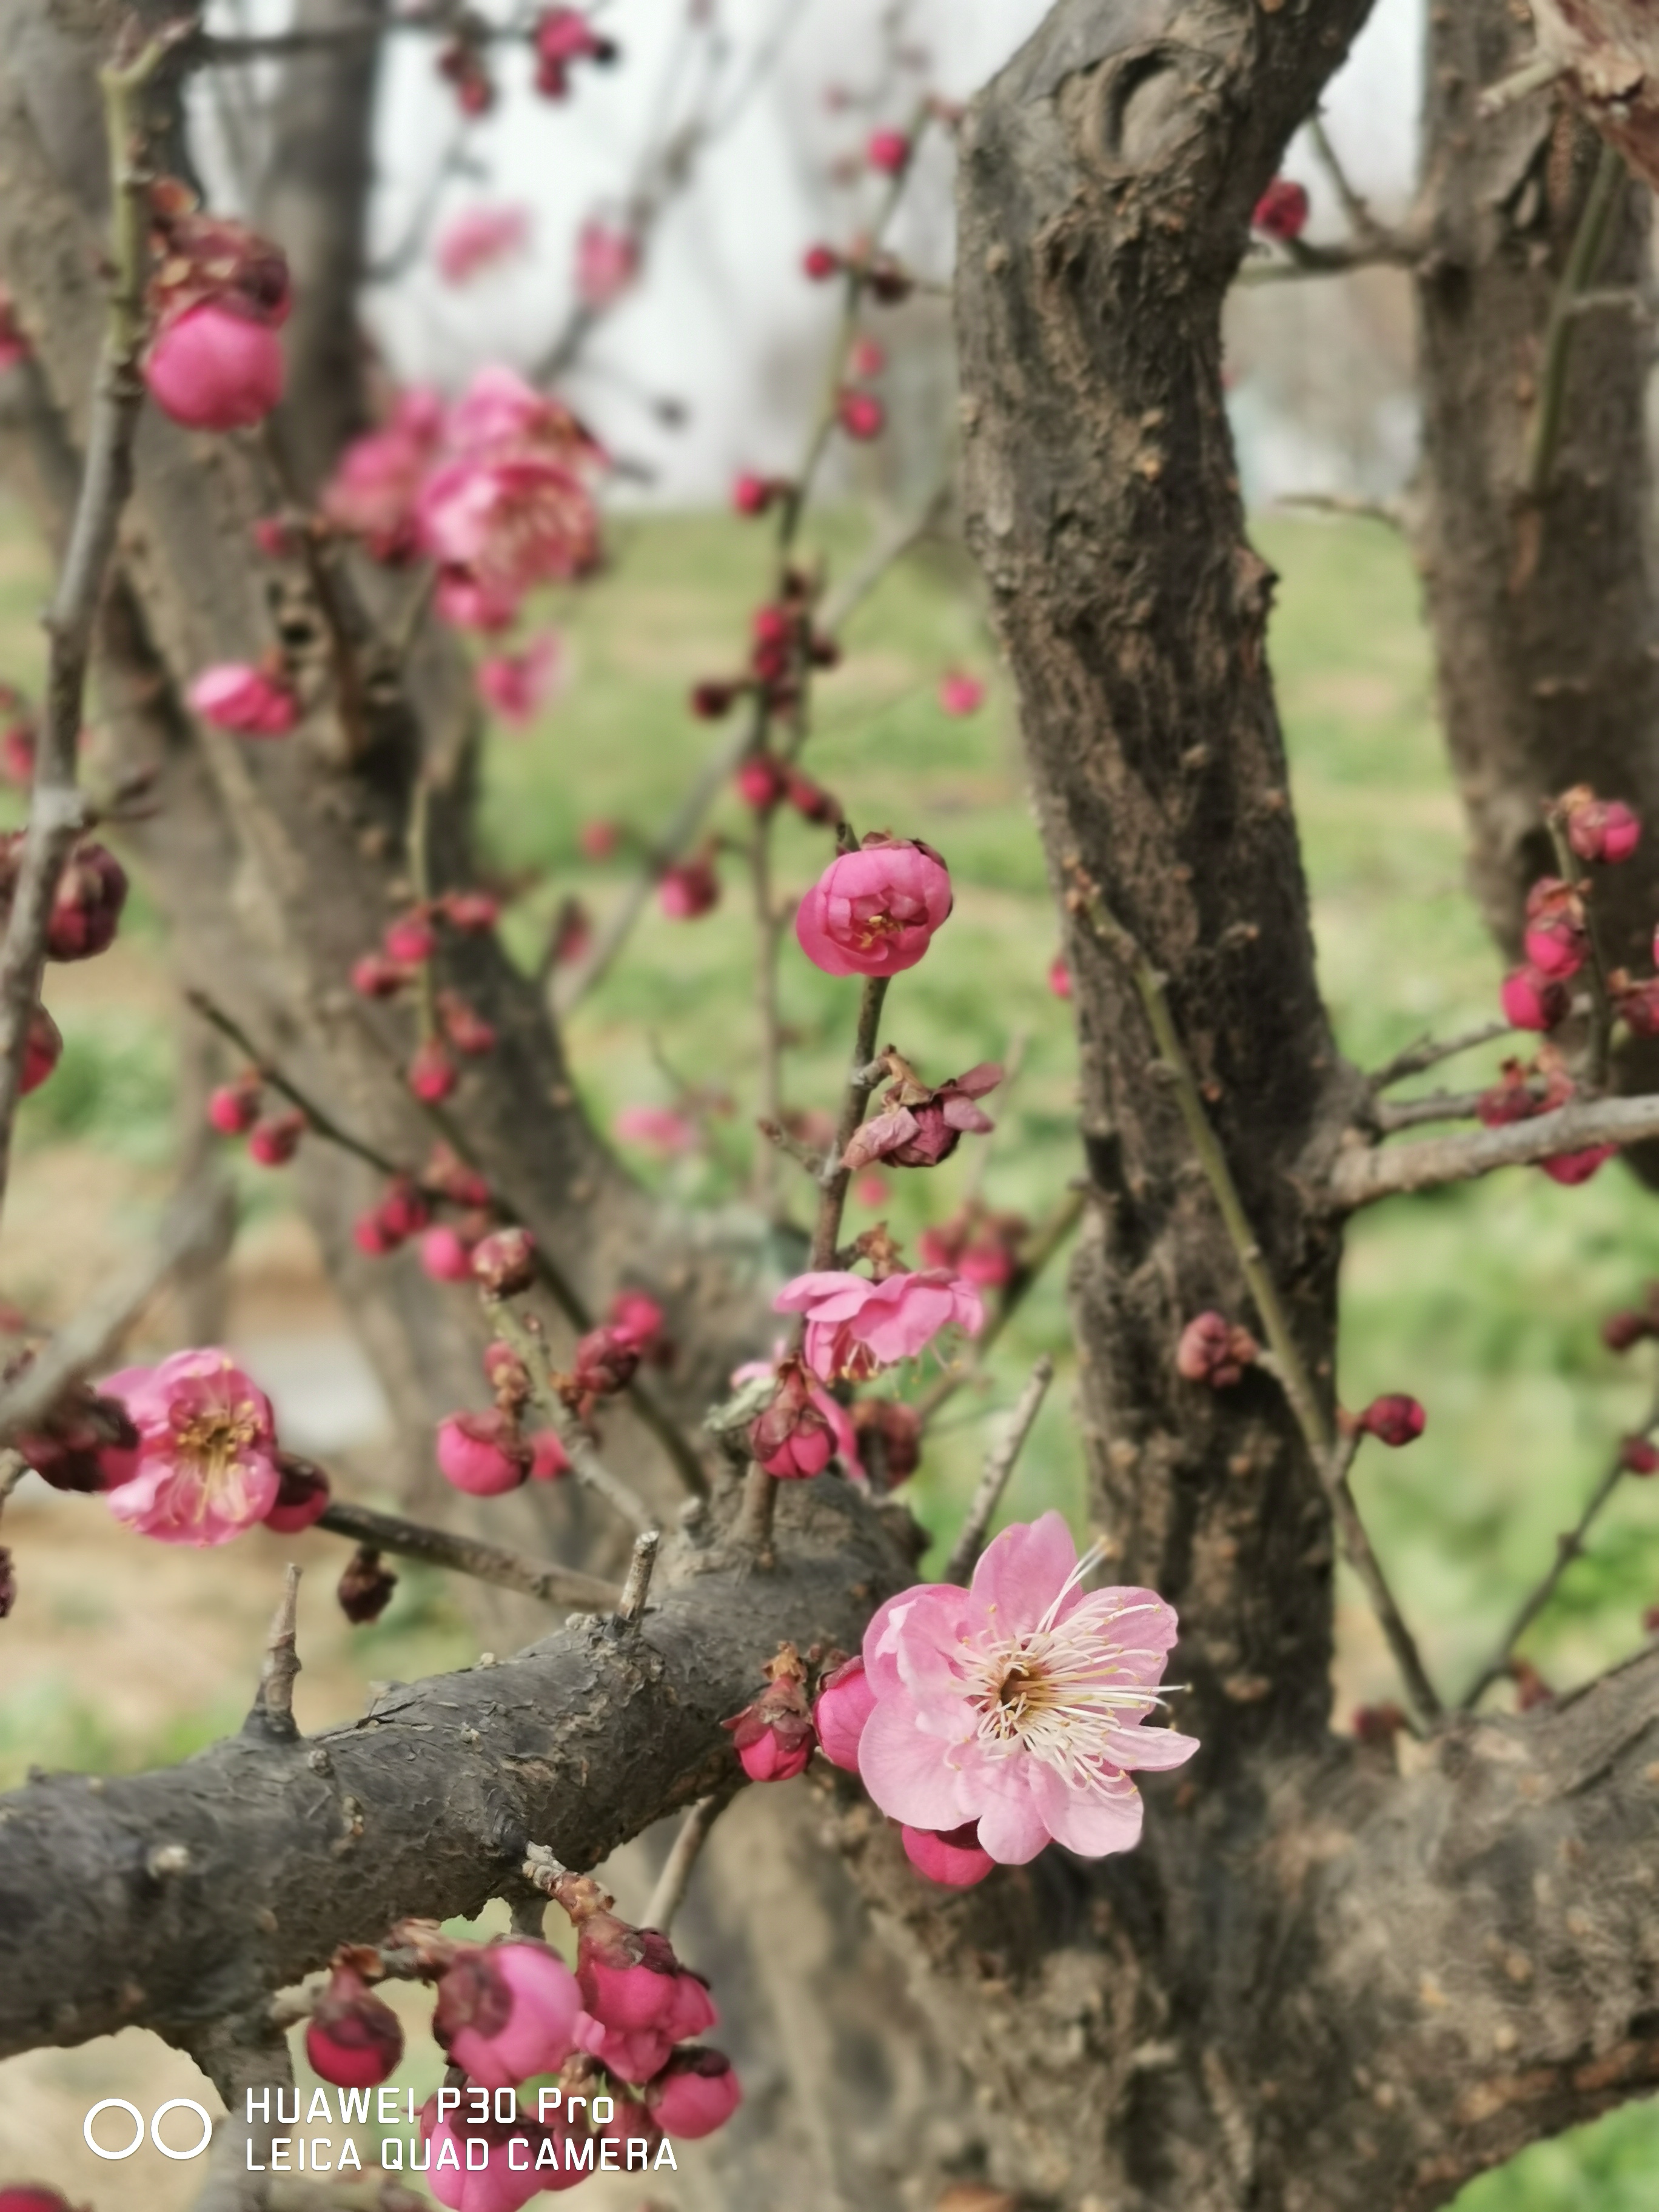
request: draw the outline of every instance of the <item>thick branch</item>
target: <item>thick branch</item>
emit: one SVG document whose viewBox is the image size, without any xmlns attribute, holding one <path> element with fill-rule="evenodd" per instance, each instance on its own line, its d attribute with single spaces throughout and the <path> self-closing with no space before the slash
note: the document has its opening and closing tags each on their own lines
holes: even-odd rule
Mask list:
<svg viewBox="0 0 1659 2212">
<path fill-rule="evenodd" d="M 384 1694 L 365 1719 L 289 1747 L 236 1738 L 179 1768 L 134 1778 L 45 1779 L 0 1802 L 0 2054 L 50 2043 L 76 2043 L 133 2023 L 155 2024 L 184 2040 L 203 2022 L 258 2010 L 270 1994 L 322 1964 L 340 1941 L 375 1941 L 396 1917 L 473 1915 L 516 1869 L 532 1838 L 548 1842 L 564 1864 L 587 1868 L 652 1821 L 730 1783 L 734 1759 L 720 1723 L 752 1697 L 761 1666 L 781 1638 L 855 1648 L 870 1610 L 906 1577 L 878 1523 L 843 1484 L 786 1485 L 787 1554 L 775 1573 L 757 1581 L 713 1555 L 682 1548 L 660 1568 L 652 1610 L 633 1631 L 596 1624 L 564 1628 L 514 1658 Z M 189 1865 L 161 1883 L 145 1871 L 146 1855 L 158 1844 L 182 1845 Z"/>
<path fill-rule="evenodd" d="M 1328 1196 L 1337 1209 L 1349 1212 L 1386 1198 L 1482 1176 L 1503 1167 L 1535 1164 L 1564 1154 L 1606 1145 L 1626 1146 L 1659 1136 L 1659 1097 L 1578 1102 L 1516 1123 L 1390 1148 L 1369 1149 L 1358 1145 L 1340 1153 L 1331 1169 Z"/>
</svg>

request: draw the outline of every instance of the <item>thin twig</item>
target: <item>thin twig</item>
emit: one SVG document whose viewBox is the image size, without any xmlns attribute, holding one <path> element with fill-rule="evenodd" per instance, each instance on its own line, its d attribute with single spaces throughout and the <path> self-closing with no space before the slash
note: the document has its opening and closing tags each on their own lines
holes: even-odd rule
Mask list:
<svg viewBox="0 0 1659 2212">
<path fill-rule="evenodd" d="M 249 1732 L 291 1738 L 299 1734 L 293 1715 L 293 1686 L 301 1668 L 296 1644 L 297 1601 L 301 1570 L 291 1562 L 285 1569 L 283 1593 L 270 1628 L 256 1698 L 246 1724 Z"/>
<path fill-rule="evenodd" d="M 1540 52 L 1513 72 L 1485 89 L 1480 95 L 1476 112 L 1482 120 L 1490 119 L 1508 108 L 1555 84 L 1566 73 L 1565 64 Z"/>
<path fill-rule="evenodd" d="M 1386 1134 L 1428 1123 L 1474 1118 L 1485 1093 L 1479 1091 L 1455 1093 L 1443 1091 L 1395 1103 L 1380 1102 L 1373 1109 L 1377 1127 Z"/>
<path fill-rule="evenodd" d="M 1577 319 L 1573 310 L 1577 297 L 1594 283 L 1607 243 L 1621 187 L 1629 180 L 1623 157 L 1612 144 L 1601 143 L 1597 164 L 1552 306 L 1533 412 L 1528 433 L 1523 485 L 1528 497 L 1538 501 L 1547 487 L 1564 415 L 1567 372 Z"/>
<path fill-rule="evenodd" d="M 504 1299 L 486 1297 L 485 1304 L 493 1328 L 514 1351 L 526 1368 L 536 1407 L 558 1436 L 578 1480 L 601 1497 L 638 1532 L 655 1530 L 658 1518 L 635 1491 L 606 1466 L 581 1424 L 572 1415 L 552 1382 L 547 1346 L 540 1329 Z"/>
<path fill-rule="evenodd" d="M 730 1789 L 711 1794 L 698 1801 L 685 1816 L 653 1891 L 641 1925 L 667 1936 L 685 1894 L 693 1869 L 713 1826 L 736 1791 Z"/>
<path fill-rule="evenodd" d="M 0 958 L 0 1203 L 5 1196 L 13 1133 L 33 1012 L 39 1002 L 50 918 L 62 871 L 88 822 L 76 779 L 77 753 L 94 628 L 116 540 L 118 517 L 131 489 L 133 440 L 145 392 L 137 362 L 145 336 L 144 294 L 147 274 L 147 216 L 137 106 L 144 87 L 183 33 L 177 26 L 150 40 L 133 60 L 100 71 L 111 173 L 112 276 L 82 473 L 64 562 L 46 625 L 50 640 L 46 703 L 39 734 L 28 823 Z"/>
<path fill-rule="evenodd" d="M 1514 1034 L 1510 1023 L 1495 1019 L 1444 1040 L 1424 1038 L 1398 1054 L 1366 1079 L 1367 1090 L 1376 1094 L 1407 1078 L 1425 1072 L 1443 1061 Z"/>
<path fill-rule="evenodd" d="M 1398 501 L 1378 501 L 1350 495 L 1312 491 L 1279 494 L 1274 502 L 1277 507 L 1326 513 L 1377 521 L 1399 532 L 1405 533 L 1409 527 L 1403 503 Z"/>
<path fill-rule="evenodd" d="M 1054 1360 L 1046 1353 L 1039 1358 L 1000 1438 L 988 1451 L 981 1476 L 941 1578 L 948 1583 L 967 1583 L 982 1547 L 990 1522 L 1042 1405 L 1054 1375 Z"/>
<path fill-rule="evenodd" d="M 1339 1153 L 1332 1167 L 1326 1195 L 1335 1210 L 1350 1212 L 1384 1199 L 1478 1178 L 1505 1167 L 1524 1165 L 1602 1146 L 1626 1146 L 1659 1135 L 1659 1094 L 1633 1097 L 1582 1100 L 1512 1124 L 1390 1148 L 1371 1149 L 1358 1144 Z"/>
<path fill-rule="evenodd" d="M 552 1605 L 603 1614 L 615 1610 L 622 1594 L 617 1585 L 558 1565 L 542 1562 L 498 1546 L 337 1499 L 326 1507 L 315 1525 L 354 1541 L 383 1552 L 420 1559 Z"/>
<path fill-rule="evenodd" d="M 1342 1550 L 1364 1588 L 1396 1661 L 1406 1690 L 1420 1718 L 1433 1722 L 1443 1710 L 1370 1541 L 1348 1486 L 1347 1474 L 1358 1439 L 1339 1439 L 1314 1384 L 1220 1145 L 1214 1133 L 1168 1003 L 1164 981 L 1128 932 L 1109 912 L 1099 890 L 1078 868 L 1067 903 L 1129 969 L 1190 1139 L 1211 1188 L 1271 1349 L 1272 1370 L 1284 1391 L 1328 1501 Z"/>
<path fill-rule="evenodd" d="M 843 1164 L 845 1154 L 864 1119 L 872 1094 L 887 1072 L 875 1059 L 878 1026 L 889 980 L 886 976 L 871 975 L 865 978 L 848 1079 L 832 1146 L 821 1179 L 821 1194 L 808 1264 L 811 1271 L 833 1267 L 851 1172 Z"/>
<path fill-rule="evenodd" d="M 1374 226 L 1364 237 L 1334 245 L 1318 245 L 1299 240 L 1285 241 L 1282 257 L 1249 262 L 1240 269 L 1236 282 L 1248 287 L 1346 274 L 1370 266 L 1415 267 L 1423 259 L 1429 246 L 1424 227 L 1415 222 L 1395 230 Z"/>
<path fill-rule="evenodd" d="M 226 1193 L 216 1181 L 199 1178 L 176 1194 L 154 1240 L 43 1346 L 39 1355 L 0 1400 L 0 1438 L 27 1431 L 56 1406 L 66 1389 L 103 1363 L 137 1315 L 176 1269 L 220 1243 L 226 1218 Z"/>
<path fill-rule="evenodd" d="M 636 1626 L 644 1613 L 660 1540 L 660 1532 L 654 1528 L 642 1531 L 635 1540 L 629 1565 L 614 1618 L 626 1627 Z"/>
<path fill-rule="evenodd" d="M 1488 1688 L 1506 1672 L 1513 1650 L 1528 1627 L 1550 1601 L 1568 1568 L 1583 1554 L 1589 1531 L 1628 1471 L 1621 1450 L 1616 1453 L 1588 1499 L 1572 1530 L 1558 1538 L 1555 1556 L 1540 1580 L 1516 1611 L 1491 1658 L 1480 1670 L 1461 1700 L 1460 1711 L 1472 1711 Z M 1638 1433 L 1649 1437 L 1659 1424 L 1659 1398 L 1657 1395 Z"/>
<path fill-rule="evenodd" d="M 1372 234 L 1378 228 L 1365 199 L 1353 186 L 1317 112 L 1308 121 L 1309 136 L 1316 155 L 1335 190 L 1345 215 L 1353 231 L 1362 237 Z"/>
</svg>

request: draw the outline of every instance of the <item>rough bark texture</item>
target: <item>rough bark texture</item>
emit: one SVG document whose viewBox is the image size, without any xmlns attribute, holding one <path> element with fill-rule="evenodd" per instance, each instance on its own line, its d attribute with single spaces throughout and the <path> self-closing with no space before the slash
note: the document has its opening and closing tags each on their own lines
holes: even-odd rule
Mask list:
<svg viewBox="0 0 1659 2212">
<path fill-rule="evenodd" d="M 1650 326 L 1617 307 L 1579 317 L 1569 359 L 1561 437 L 1540 499 L 1527 492 L 1527 448 L 1552 309 L 1596 161 L 1597 139 L 1571 109 L 1542 94 L 1482 121 L 1475 102 L 1528 52 L 1528 39 L 1504 0 L 1431 9 L 1424 162 L 1432 242 L 1418 275 L 1425 455 L 1417 550 L 1436 648 L 1441 714 L 1468 821 L 1473 887 L 1505 957 L 1518 958 L 1525 892 L 1540 874 L 1555 872 L 1541 802 L 1577 781 L 1632 803 L 1649 823 L 1659 817 L 1659 636 L 1650 530 L 1651 486 L 1644 408 L 1652 352 Z M 1648 973 L 1654 913 L 1659 910 L 1659 840 L 1648 836 L 1633 861 L 1601 875 L 1596 891 L 1613 962 Z M 1634 183 L 1621 193 L 1597 290 L 1635 288 L 1648 267 L 1650 193 Z M 1621 1087 L 1651 1089 L 1659 1060 L 1650 1044 L 1626 1054 Z"/>
<path fill-rule="evenodd" d="M 1659 185 L 1659 23 L 1648 0 L 1534 0 L 1532 13 L 1540 55 L 1561 66 L 1567 88 L 1603 136 L 1620 149 L 1638 174 Z"/>
</svg>

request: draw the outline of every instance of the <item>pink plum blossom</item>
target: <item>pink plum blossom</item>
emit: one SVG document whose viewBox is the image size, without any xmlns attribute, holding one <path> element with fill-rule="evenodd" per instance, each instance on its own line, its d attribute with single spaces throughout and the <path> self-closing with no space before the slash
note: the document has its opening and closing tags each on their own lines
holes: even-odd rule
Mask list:
<svg viewBox="0 0 1659 2212">
<path fill-rule="evenodd" d="M 659 2128 L 669 2136 L 695 2142 L 712 2133 L 726 2123 L 742 2100 L 736 2075 L 723 2053 L 697 2045 L 674 2051 L 664 2069 L 646 2086 L 645 2106 Z"/>
<path fill-rule="evenodd" d="M 155 338 L 144 365 L 144 381 L 161 410 L 185 427 L 220 432 L 251 427 L 261 422 L 281 401 L 286 370 L 281 340 L 274 326 L 220 301 L 206 299 L 164 323 Z"/>
<path fill-rule="evenodd" d="M 475 1496 L 495 1496 L 518 1487 L 530 1476 L 532 1452 L 520 1438 L 511 1419 L 496 1409 L 482 1413 L 451 1414 L 440 1423 L 436 1434 L 436 1455 L 441 1471 L 455 1487 Z"/>
<path fill-rule="evenodd" d="M 507 722 L 518 728 L 528 726 L 557 690 L 561 675 L 562 650 L 559 637 L 550 631 L 538 636 L 519 652 L 491 656 L 480 662 L 477 675 L 477 689 L 485 703 Z"/>
<path fill-rule="evenodd" d="M 210 724 L 243 736 L 273 737 L 285 735 L 293 729 L 299 717 L 299 702 L 286 683 L 263 668 L 249 664 L 229 663 L 212 665 L 196 677 L 188 688 L 187 697 L 192 710 Z"/>
<path fill-rule="evenodd" d="M 362 539 L 373 557 L 383 562 L 406 557 L 415 549 L 415 509 L 419 487 L 438 453 L 443 429 L 443 404 L 435 392 L 417 387 L 399 395 L 385 425 L 355 440 L 345 448 L 321 497 L 322 514 L 336 529 Z"/>
<path fill-rule="evenodd" d="M 857 851 L 836 857 L 802 900 L 794 918 L 798 940 L 811 962 L 830 975 L 890 975 L 915 966 L 951 910 L 953 901 L 948 870 L 939 854 L 919 841 L 896 840 L 882 833 L 870 833 Z"/>
<path fill-rule="evenodd" d="M 613 1132 L 619 1141 L 648 1150 L 665 1158 L 696 1151 L 701 1140 L 696 1125 L 688 1117 L 672 1109 L 635 1104 L 620 1109 L 612 1123 Z"/>
<path fill-rule="evenodd" d="M 281 1484 L 273 1413 L 268 1400 L 222 1349 L 179 1351 L 154 1367 L 122 1370 L 99 1386 L 101 1393 L 121 1401 L 140 1436 L 133 1473 L 108 1492 L 112 1512 L 129 1527 L 164 1541 L 204 1547 L 226 1542 L 267 1516 L 277 1501 Z"/>
<path fill-rule="evenodd" d="M 943 677 L 939 686 L 939 703 L 943 712 L 953 717 L 964 717 L 976 712 L 985 698 L 985 685 L 979 678 L 961 671 L 950 671 Z"/>
<path fill-rule="evenodd" d="M 1199 1747 L 1194 1738 L 1142 1724 L 1161 1701 L 1156 1691 L 1178 1628 L 1173 1608 L 1145 1588 L 1110 1588 L 1085 1595 L 1080 1584 L 1099 1553 L 1079 1557 L 1062 1516 L 1051 1510 L 1034 1522 L 1006 1528 L 983 1553 L 968 1591 L 951 1585 L 917 1585 L 884 1601 L 870 1621 L 863 1651 L 875 1705 L 859 1741 L 860 1774 L 878 1807 L 908 1826 L 949 1834 L 970 1820 L 978 1822 L 980 1848 L 999 1863 L 1024 1863 L 1052 1840 L 1090 1857 L 1132 1848 L 1139 1836 L 1143 1808 L 1132 1772 L 1179 1766 Z"/>
<path fill-rule="evenodd" d="M 929 1880 L 949 1887 L 971 1887 L 989 1875 L 996 1863 L 979 1844 L 977 1823 L 971 1820 L 946 1833 L 902 1825 L 900 1839 L 906 1856 L 913 1865 Z"/>
<path fill-rule="evenodd" d="M 1285 244 L 1301 237 L 1310 211 L 1308 191 L 1300 183 L 1281 175 L 1273 177 L 1256 204 L 1251 217 L 1252 228 L 1263 235 Z"/>
<path fill-rule="evenodd" d="M 462 211 L 449 222 L 436 241 L 435 256 L 440 272 L 447 283 L 458 286 L 467 283 L 481 270 L 524 249 L 528 242 L 531 214 L 522 206 L 509 205 L 498 207 L 480 206 Z"/>
<path fill-rule="evenodd" d="M 514 2087 L 535 2074 L 557 2070 L 572 2051 L 582 2000 L 574 1974 L 554 1952 L 537 1941 L 509 1940 L 463 1951 L 441 1978 L 434 2026 L 437 2039 L 470 2076 L 489 2088 Z"/>
<path fill-rule="evenodd" d="M 627 229 L 594 216 L 583 223 L 578 234 L 574 278 L 576 293 L 584 305 L 596 309 L 608 307 L 629 289 L 638 274 L 641 256 L 638 239 Z"/>
<path fill-rule="evenodd" d="M 918 1355 L 945 1328 L 957 1327 L 975 1336 L 983 1324 L 984 1309 L 977 1289 L 942 1269 L 896 1273 L 878 1283 L 849 1272 L 813 1271 L 791 1280 L 774 1298 L 775 1310 L 805 1314 L 805 1354 L 807 1364 L 820 1380 L 865 1379 L 884 1367 Z"/>
</svg>

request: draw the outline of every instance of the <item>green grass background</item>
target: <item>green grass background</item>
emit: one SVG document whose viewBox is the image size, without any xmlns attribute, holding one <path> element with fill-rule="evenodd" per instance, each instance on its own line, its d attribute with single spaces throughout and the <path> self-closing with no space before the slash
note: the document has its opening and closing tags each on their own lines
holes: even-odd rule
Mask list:
<svg viewBox="0 0 1659 2212">
<path fill-rule="evenodd" d="M 1476 1663 L 1647 1398 L 1652 1374 L 1601 1349 L 1598 1322 L 1659 1273 L 1659 1207 L 1615 1166 L 1576 1191 L 1528 1170 L 1362 1215 L 1352 1230 L 1344 1274 L 1343 1399 L 1410 1389 L 1428 1408 L 1428 1432 L 1411 1451 L 1362 1457 L 1357 1482 L 1368 1520 L 1439 1680 L 1454 1690 Z M 951 861 L 958 907 L 921 969 L 894 984 L 883 1030 L 929 1074 L 942 1078 L 1028 1037 L 1024 1071 L 1001 1114 L 984 1194 L 992 1204 L 1041 1218 L 1078 1170 L 1070 1017 L 1044 986 L 1056 928 L 1021 775 L 1009 699 L 960 569 L 944 559 L 910 562 L 854 618 L 845 664 L 821 684 L 808 764 L 860 824 L 927 836 Z M 1271 641 L 1314 900 L 1321 976 L 1344 1051 L 1369 1065 L 1419 1034 L 1486 1018 L 1499 969 L 1462 887 L 1461 818 L 1437 735 L 1426 645 L 1407 556 L 1391 534 L 1366 524 L 1263 520 L 1255 534 L 1284 579 Z M 574 891 L 600 910 L 629 868 L 582 857 L 580 825 L 602 816 L 654 833 L 708 749 L 712 732 L 684 711 L 688 684 L 730 666 L 767 573 L 765 534 L 722 517 L 683 515 L 619 523 L 609 574 L 556 612 L 571 664 L 567 690 L 528 735 L 492 740 L 483 783 L 482 830 L 493 864 L 542 876 L 510 920 L 510 939 L 531 959 L 557 900 Z M 649 915 L 609 981 L 571 1024 L 573 1058 L 602 1126 L 626 1103 L 671 1103 L 675 1076 L 730 1096 L 734 1111 L 714 1127 L 726 1158 L 639 1168 L 692 1201 L 731 1196 L 748 1143 L 757 1071 L 747 878 L 728 854 L 722 907 L 694 927 Z M 1628 1483 L 1524 1649 L 1551 1680 L 1574 1681 L 1638 1645 L 1643 1607 L 1659 1598 L 1659 1484 Z M 26 1109 L 26 1142 L 166 1149 L 170 1039 L 119 1016 L 70 1025 L 64 1069 Z M 1480 2181 L 1459 2200 L 1463 2212 L 1632 2212 L 1659 2199 L 1659 2108 L 1637 2105 Z M 1009 1402 L 1038 1350 L 1067 1351 L 1060 1270 L 1032 1297 L 913 1488 L 920 1517 L 945 1536 L 982 1449 L 982 1415 Z M 828 1104 L 845 1055 L 856 986 L 820 975 L 788 945 L 782 975 L 791 1103 Z M 1052 1502 L 1082 1516 L 1082 1469 L 1064 1372 L 1021 1466 L 1008 1509 L 1021 1518 Z M 49 1701 L 0 1730 L 0 1746 L 36 1731 L 29 1757 L 130 1765 L 137 1750 Z M 30 680 L 39 572 L 13 559 L 0 564 L 0 675 Z M 968 1164 L 963 1155 L 932 1175 L 896 1176 L 885 1212 L 901 1239 L 949 1212 Z M 945 717 L 933 696 L 939 672 L 958 664 L 993 678 L 987 708 L 968 721 Z M 827 836 L 788 818 L 781 828 L 781 881 L 802 885 L 829 857 Z M 854 561 L 871 526 L 849 513 L 815 533 L 836 571 Z M 1496 1068 L 1496 1050 L 1459 1064 L 1459 1082 Z M 728 799 L 718 826 L 738 837 L 747 817 Z"/>
</svg>

